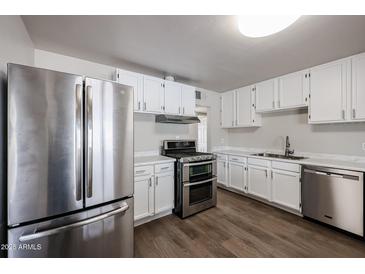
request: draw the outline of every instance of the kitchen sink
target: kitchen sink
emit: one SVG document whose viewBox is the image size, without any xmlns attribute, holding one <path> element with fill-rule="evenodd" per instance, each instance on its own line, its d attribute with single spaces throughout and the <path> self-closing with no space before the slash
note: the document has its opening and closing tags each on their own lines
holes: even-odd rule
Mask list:
<svg viewBox="0 0 365 274">
<path fill-rule="evenodd" d="M 254 154 L 251 155 L 255 156 L 259 156 L 273 158 L 285 159 L 294 160 L 300 160 L 308 158 L 306 157 L 299 156 L 295 156 L 291 155 L 287 156 L 281 154 L 267 153 L 258 153 Z"/>
</svg>

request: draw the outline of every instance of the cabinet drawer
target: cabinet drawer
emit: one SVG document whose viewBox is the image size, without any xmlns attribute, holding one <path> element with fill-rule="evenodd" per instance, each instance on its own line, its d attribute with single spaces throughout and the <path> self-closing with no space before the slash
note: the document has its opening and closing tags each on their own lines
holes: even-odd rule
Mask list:
<svg viewBox="0 0 365 274">
<path fill-rule="evenodd" d="M 273 169 L 277 169 L 289 171 L 295 172 L 299 173 L 300 171 L 300 166 L 299 164 L 289 163 L 277 161 L 272 161 L 272 167 Z"/>
<path fill-rule="evenodd" d="M 174 164 L 172 163 L 167 163 L 165 164 L 159 164 L 155 165 L 155 173 L 170 172 L 172 172 L 174 169 Z"/>
<path fill-rule="evenodd" d="M 222 161 L 227 161 L 228 159 L 228 155 L 222 154 L 216 154 L 217 158 L 217 160 Z"/>
<path fill-rule="evenodd" d="M 153 166 L 138 166 L 134 168 L 134 175 L 137 176 L 148 176 L 153 174 Z"/>
<path fill-rule="evenodd" d="M 268 167 L 270 166 L 270 161 L 268 160 L 259 159 L 255 158 L 248 158 L 248 164 L 259 166 Z"/>
<path fill-rule="evenodd" d="M 230 155 L 229 157 L 229 161 L 233 162 L 246 163 L 247 159 L 246 161 L 246 157 L 236 156 Z"/>
</svg>

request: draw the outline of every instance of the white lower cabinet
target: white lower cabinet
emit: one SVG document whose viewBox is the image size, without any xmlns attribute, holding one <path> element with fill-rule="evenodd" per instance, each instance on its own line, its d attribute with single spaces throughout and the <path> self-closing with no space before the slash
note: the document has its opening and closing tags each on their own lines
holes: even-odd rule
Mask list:
<svg viewBox="0 0 365 274">
<path fill-rule="evenodd" d="M 228 162 L 225 160 L 217 160 L 217 181 L 220 185 L 221 184 L 225 186 L 228 186 L 228 177 L 227 166 Z"/>
<path fill-rule="evenodd" d="M 301 206 L 300 198 L 301 188 L 300 177 L 300 173 L 281 170 L 277 170 L 273 169 L 271 172 L 272 196 L 272 202 L 276 203 L 283 206 L 299 211 Z"/>
<path fill-rule="evenodd" d="M 174 175 L 171 171 L 170 173 L 160 173 L 155 175 L 155 206 L 154 204 L 155 214 L 156 214 L 160 213 L 164 211 L 172 209 L 174 206 Z"/>
<path fill-rule="evenodd" d="M 153 211 L 151 205 L 153 205 L 153 197 L 154 199 L 152 183 L 153 177 L 151 176 L 141 176 L 135 178 L 134 187 L 134 219 L 137 220 L 153 215 Z"/>
<path fill-rule="evenodd" d="M 161 214 L 167 214 L 171 213 L 174 206 L 174 172 L 173 163 L 168 164 L 161 164 L 141 166 L 135 168 L 134 189 L 134 220 L 140 224 L 156 218 Z"/>
<path fill-rule="evenodd" d="M 288 210 L 292 212 L 301 212 L 301 191 L 300 172 L 301 168 L 299 164 L 280 161 L 274 161 L 267 159 L 227 155 L 221 154 L 217 154 L 217 172 L 218 182 L 228 189 L 237 190 L 249 194 L 252 198 L 256 197 L 268 201 L 271 205 L 280 207 Z"/>
<path fill-rule="evenodd" d="M 268 168 L 259 166 L 248 165 L 248 193 L 256 196 L 261 198 L 269 200 L 270 198 L 269 182 L 268 177 L 268 172 L 269 172 Z"/>
<path fill-rule="evenodd" d="M 228 175 L 229 173 L 229 182 L 228 186 L 232 188 L 237 190 L 244 191 L 245 189 L 245 184 L 246 178 L 245 180 L 246 174 L 246 168 L 244 163 L 240 163 L 232 162 L 230 160 L 228 171 L 229 169 Z"/>
</svg>

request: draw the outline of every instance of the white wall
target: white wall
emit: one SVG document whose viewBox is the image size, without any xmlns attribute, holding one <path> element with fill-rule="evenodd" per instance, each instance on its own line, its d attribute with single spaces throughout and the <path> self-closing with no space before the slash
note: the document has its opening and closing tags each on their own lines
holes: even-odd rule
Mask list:
<svg viewBox="0 0 365 274">
<path fill-rule="evenodd" d="M 162 140 L 167 139 L 173 139 L 177 138 L 184 139 L 197 139 L 197 125 L 184 125 L 162 124 L 155 123 L 155 115 L 139 114 L 135 114 L 134 124 L 135 144 L 135 152 L 148 151 L 159 151 Z M 110 66 L 96 63 L 72 57 L 36 49 L 35 52 L 35 66 L 49 69 L 94 77 L 111 80 L 115 80 L 115 68 Z"/>
<path fill-rule="evenodd" d="M 6 86 L 5 84 L 7 67 L 6 66 L 7 62 L 19 63 L 27 65 L 33 65 L 34 55 L 34 51 L 33 44 L 20 17 L 21 16 L 0 16 L 0 243 L 2 243 L 5 237 L 5 222 L 4 218 L 5 214 L 5 207 L 4 203 L 5 199 L 5 166 L 6 160 L 5 155 L 6 137 L 4 132 L 6 121 L 6 102 L 5 98 L 6 92 Z M 4 255 L 0 250 L 0 257 Z"/>
<path fill-rule="evenodd" d="M 307 110 L 294 110 L 263 115 L 263 125 L 259 128 L 247 128 L 227 129 L 228 139 L 228 146 L 249 147 L 275 149 L 283 149 L 285 142 L 285 136 L 289 135 L 292 148 L 298 151 L 305 152 L 337 154 L 365 156 L 365 151 L 362 150 L 362 143 L 365 142 L 365 123 L 340 124 L 320 125 L 309 125 L 307 122 Z"/>
</svg>

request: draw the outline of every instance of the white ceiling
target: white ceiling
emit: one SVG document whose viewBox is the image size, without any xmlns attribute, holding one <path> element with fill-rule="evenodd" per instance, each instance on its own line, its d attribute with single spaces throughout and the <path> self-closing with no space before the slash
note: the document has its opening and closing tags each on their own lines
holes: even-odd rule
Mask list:
<svg viewBox="0 0 365 274">
<path fill-rule="evenodd" d="M 235 16 L 24 16 L 22 17 L 36 48 L 85 59 L 92 61 L 136 70 L 142 72 L 150 71 L 155 74 L 174 75 L 177 80 L 193 84 L 200 87 L 217 91 L 223 91 L 243 86 L 284 74 L 365 51 L 365 16 L 303 16 L 289 28 L 277 34 L 265 38 L 253 39 L 242 36 L 238 31 Z"/>
</svg>

